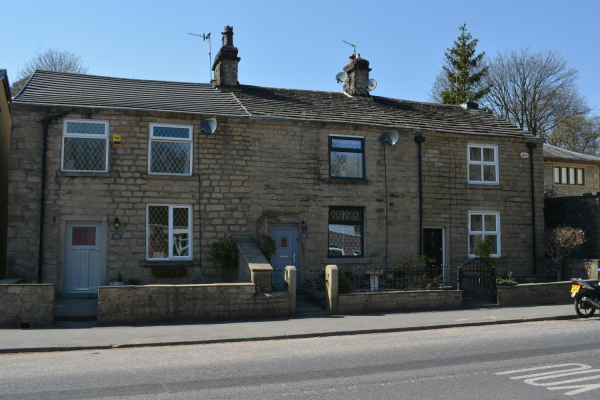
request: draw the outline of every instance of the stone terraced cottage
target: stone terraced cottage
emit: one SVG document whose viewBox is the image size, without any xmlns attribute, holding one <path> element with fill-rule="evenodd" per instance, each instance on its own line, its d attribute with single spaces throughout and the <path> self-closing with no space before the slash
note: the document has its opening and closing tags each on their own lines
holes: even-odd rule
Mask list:
<svg viewBox="0 0 600 400">
<path fill-rule="evenodd" d="M 542 256 L 544 169 L 541 140 L 469 104 L 464 107 L 432 104 L 372 96 L 365 87 L 370 71 L 369 61 L 353 55 L 344 69 L 347 74 L 342 92 L 331 92 L 257 87 L 238 83 L 238 49 L 233 46 L 232 28 L 225 28 L 223 45 L 214 62 L 215 79 L 211 84 L 154 81 L 37 71 L 13 101 L 10 164 L 7 275 L 12 278 L 54 283 L 57 293 L 94 293 L 98 285 L 106 285 L 121 273 L 125 282 L 152 283 L 195 283 L 218 282 L 222 272 L 212 266 L 208 254 L 212 242 L 224 237 L 267 234 L 276 239 L 278 249 L 271 264 L 276 268 L 295 264 L 301 283 L 328 264 L 361 268 L 382 266 L 404 253 L 417 254 L 422 250 L 433 263 L 459 265 L 472 257 L 475 246 L 484 236 L 493 240 L 501 271 L 511 270 L 518 274 L 531 274 L 536 258 Z M 201 124 L 212 117 L 219 123 L 213 135 L 201 131 Z M 380 138 L 390 130 L 400 133 L 395 144 L 386 147 Z M 167 277 L 160 275 L 164 268 L 180 271 Z M 393 143 L 396 134 L 387 134 Z"/>
<path fill-rule="evenodd" d="M 599 170 L 600 162 L 600 158 L 593 156 L 576 152 L 545 144 L 543 149 L 544 163 L 544 173 L 545 197 L 552 197 L 577 196 L 588 193 L 597 193 L 600 189 Z"/>
</svg>

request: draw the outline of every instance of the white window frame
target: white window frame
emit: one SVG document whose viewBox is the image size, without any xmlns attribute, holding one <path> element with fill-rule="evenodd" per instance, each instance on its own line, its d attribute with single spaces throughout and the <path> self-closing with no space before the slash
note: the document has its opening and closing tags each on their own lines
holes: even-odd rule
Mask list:
<svg viewBox="0 0 600 400">
<path fill-rule="evenodd" d="M 63 130 L 61 150 L 61 171 L 66 172 L 87 172 L 91 173 L 98 172 L 108 172 L 109 150 L 109 121 L 88 119 L 84 120 L 76 119 L 63 119 Z M 105 156 L 105 170 L 73 170 L 64 168 L 65 139 L 66 137 L 73 138 L 96 139 L 106 139 Z M 101 123 L 105 125 L 105 135 L 100 135 L 81 134 L 73 133 L 67 133 L 67 122 L 82 123 Z"/>
<path fill-rule="evenodd" d="M 498 147 L 497 145 L 481 144 L 468 144 L 467 149 L 467 179 L 469 184 L 484 185 L 499 185 L 499 168 Z M 481 167 L 482 171 L 482 181 L 475 181 L 470 179 L 469 172 L 470 165 L 477 165 L 481 166 L 486 165 L 495 165 L 495 173 L 496 181 L 483 181 L 483 167 Z M 494 162 L 483 161 L 483 151 L 481 151 L 482 157 L 482 161 L 473 161 L 470 159 L 471 153 L 471 148 L 477 148 L 482 149 L 486 148 L 494 150 Z"/>
<path fill-rule="evenodd" d="M 157 123 L 151 123 L 149 126 L 148 160 L 148 174 L 151 175 L 183 176 L 192 176 L 193 170 L 193 152 L 194 148 L 193 141 L 193 126 L 191 125 L 165 124 Z M 190 142 L 190 158 L 189 162 L 190 166 L 190 173 L 186 174 L 172 173 L 159 173 L 151 171 L 152 159 L 152 141 L 167 142 Z M 189 132 L 189 138 L 176 138 L 154 137 L 154 127 L 181 128 L 187 128 Z"/>
<path fill-rule="evenodd" d="M 470 235 L 497 235 L 498 239 L 497 246 L 497 253 L 490 256 L 493 258 L 501 258 L 501 229 L 500 212 L 494 211 L 468 211 L 468 227 L 467 246 L 468 258 L 475 258 L 475 255 L 470 253 Z M 471 215 L 482 215 L 482 223 L 485 229 L 485 215 L 496 215 L 496 231 L 472 231 L 471 226 Z"/>
<path fill-rule="evenodd" d="M 193 259 L 193 205 L 169 204 L 147 204 L 146 209 L 146 260 L 149 261 L 189 260 Z M 168 214 L 169 226 L 168 230 L 169 250 L 169 256 L 166 258 L 149 258 L 149 237 L 150 233 L 149 224 L 149 209 L 151 206 L 168 207 Z M 189 256 L 173 256 L 173 208 L 184 208 L 188 209 L 189 245 L 188 243 Z"/>
</svg>

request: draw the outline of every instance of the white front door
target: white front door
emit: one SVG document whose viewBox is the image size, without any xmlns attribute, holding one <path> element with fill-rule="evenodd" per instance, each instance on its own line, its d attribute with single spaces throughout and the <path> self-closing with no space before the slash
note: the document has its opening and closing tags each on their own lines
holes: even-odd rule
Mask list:
<svg viewBox="0 0 600 400">
<path fill-rule="evenodd" d="M 102 233 L 101 224 L 87 223 L 68 223 L 66 231 L 65 272 L 65 292 L 74 293 L 97 292 L 97 288 L 100 284 L 101 266 L 101 241 Z"/>
</svg>

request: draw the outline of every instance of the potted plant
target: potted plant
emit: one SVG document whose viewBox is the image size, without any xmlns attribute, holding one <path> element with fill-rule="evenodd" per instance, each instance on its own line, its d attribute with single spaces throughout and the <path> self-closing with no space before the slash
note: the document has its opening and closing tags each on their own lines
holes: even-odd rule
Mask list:
<svg viewBox="0 0 600 400">
<path fill-rule="evenodd" d="M 115 281 L 111 281 L 110 283 L 110 286 L 124 286 L 124 282 L 120 271 L 119 270 L 117 277 Z"/>
</svg>

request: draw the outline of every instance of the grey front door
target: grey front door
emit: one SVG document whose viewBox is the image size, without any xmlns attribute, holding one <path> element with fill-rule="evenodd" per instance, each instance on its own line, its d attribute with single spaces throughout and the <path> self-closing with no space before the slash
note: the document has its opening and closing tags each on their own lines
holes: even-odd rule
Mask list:
<svg viewBox="0 0 600 400">
<path fill-rule="evenodd" d="M 97 292 L 97 288 L 100 284 L 101 266 L 101 224 L 87 223 L 67 223 L 65 258 L 65 292 L 74 293 Z"/>
<path fill-rule="evenodd" d="M 271 264 L 273 267 L 272 282 L 273 288 L 285 288 L 285 266 L 295 266 L 297 271 L 299 271 L 299 258 L 298 227 L 294 225 L 278 225 L 273 227 L 272 232 L 272 236 L 276 243 L 277 248 L 275 253 L 272 257 Z M 298 279 L 297 284 L 299 283 Z"/>
</svg>

